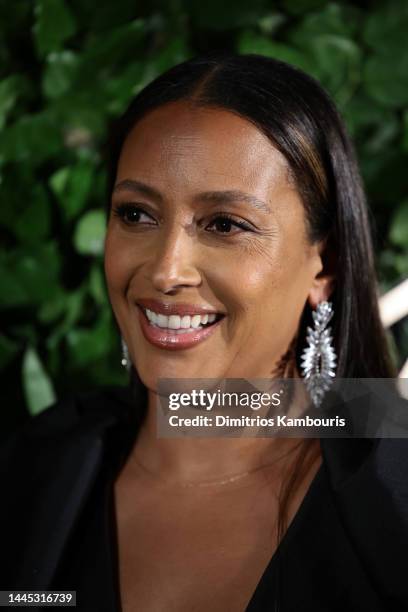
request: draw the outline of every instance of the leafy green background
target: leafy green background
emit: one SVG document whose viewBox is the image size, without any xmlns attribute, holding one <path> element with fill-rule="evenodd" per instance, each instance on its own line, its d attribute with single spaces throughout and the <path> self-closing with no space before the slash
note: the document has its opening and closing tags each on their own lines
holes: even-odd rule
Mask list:
<svg viewBox="0 0 408 612">
<path fill-rule="evenodd" d="M 150 2 L 122 0 L 36 0 L 0 1 L 0 229 L 3 247 L 0 257 L 0 302 L 2 325 L 0 336 L 0 366 L 2 370 L 3 432 L 69 392 L 105 384 L 124 384 L 127 378 L 120 364 L 119 337 L 108 304 L 102 269 L 102 253 L 104 232 L 105 170 L 100 152 L 109 121 L 120 114 L 137 91 L 165 69 L 200 52 L 225 49 L 263 54 L 291 62 L 317 77 L 335 98 L 356 144 L 376 228 L 376 252 L 382 292 L 408 276 L 408 198 L 407 179 L 408 157 L 408 2 L 386 0 L 364 4 L 330 3 L 319 0 L 221 0 L 173 0 Z M 408 353 L 408 326 L 406 320 L 392 327 L 394 357 L 400 366 Z"/>
</svg>

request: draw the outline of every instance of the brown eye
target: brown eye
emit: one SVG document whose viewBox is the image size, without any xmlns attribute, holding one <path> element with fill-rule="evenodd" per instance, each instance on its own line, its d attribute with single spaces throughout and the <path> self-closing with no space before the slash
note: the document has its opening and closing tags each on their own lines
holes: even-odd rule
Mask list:
<svg viewBox="0 0 408 612">
<path fill-rule="evenodd" d="M 225 215 L 218 215 L 215 217 L 213 219 L 207 227 L 213 226 L 216 228 L 216 232 L 223 234 L 228 234 L 235 233 L 237 232 L 231 232 L 231 228 L 237 227 L 245 231 L 252 231 L 252 228 L 247 224 L 241 221 L 238 221 L 233 217 L 223 214 Z"/>
<path fill-rule="evenodd" d="M 230 219 L 220 218 L 214 222 L 214 226 L 216 227 L 217 231 L 228 233 L 230 232 L 233 224 L 232 223 Z"/>
<path fill-rule="evenodd" d="M 125 223 L 129 225 L 136 225 L 147 224 L 151 225 L 153 223 L 149 223 L 149 220 L 154 222 L 153 218 L 141 208 L 132 204 L 119 204 L 113 208 L 113 214 L 121 219 Z"/>
</svg>

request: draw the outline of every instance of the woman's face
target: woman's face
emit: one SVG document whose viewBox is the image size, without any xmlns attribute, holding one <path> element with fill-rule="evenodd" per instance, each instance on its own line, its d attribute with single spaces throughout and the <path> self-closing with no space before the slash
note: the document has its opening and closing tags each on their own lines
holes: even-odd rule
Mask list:
<svg viewBox="0 0 408 612">
<path fill-rule="evenodd" d="M 111 304 L 134 365 L 144 385 L 155 391 L 158 378 L 266 378 L 271 376 L 296 335 L 301 315 L 307 300 L 313 305 L 326 298 L 324 282 L 320 279 L 322 266 L 318 245 L 310 245 L 307 240 L 304 208 L 289 174 L 285 158 L 255 126 L 231 112 L 218 109 L 194 108 L 186 102 L 175 102 L 152 111 L 136 124 L 127 137 L 120 156 L 105 246 L 105 271 Z M 195 310 L 218 314 L 214 322 L 199 318 Z M 177 331 L 168 327 L 186 326 Z"/>
</svg>

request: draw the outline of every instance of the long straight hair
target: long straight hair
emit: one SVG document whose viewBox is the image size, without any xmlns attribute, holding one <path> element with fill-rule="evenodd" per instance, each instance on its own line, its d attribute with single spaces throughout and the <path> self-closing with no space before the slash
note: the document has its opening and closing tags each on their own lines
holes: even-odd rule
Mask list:
<svg viewBox="0 0 408 612">
<path fill-rule="evenodd" d="M 168 103 L 183 100 L 197 106 L 229 110 L 254 124 L 286 158 L 305 209 L 308 237 L 311 243 L 326 240 L 333 262 L 335 287 L 330 299 L 333 303 L 334 315 L 332 325 L 334 345 L 338 358 L 336 375 L 341 378 L 391 378 L 396 376 L 379 314 L 377 286 L 369 217 L 355 152 L 343 122 L 332 100 L 317 81 L 300 70 L 284 62 L 254 54 L 241 55 L 221 54 L 194 58 L 175 66 L 154 80 L 136 96 L 125 113 L 112 127 L 108 148 L 110 174 L 108 183 L 109 201 L 116 175 L 118 161 L 124 141 L 134 125 L 149 112 Z M 296 353 L 297 366 L 304 346 L 306 327 L 312 323 L 310 306 L 306 303 L 300 323 Z M 300 481 L 308 463 L 306 457 L 313 444 L 307 440 L 292 473 L 291 484 Z M 133 371 L 133 384 L 137 388 L 141 385 L 137 373 Z M 287 489 L 283 496 L 286 506 L 289 498 Z"/>
</svg>

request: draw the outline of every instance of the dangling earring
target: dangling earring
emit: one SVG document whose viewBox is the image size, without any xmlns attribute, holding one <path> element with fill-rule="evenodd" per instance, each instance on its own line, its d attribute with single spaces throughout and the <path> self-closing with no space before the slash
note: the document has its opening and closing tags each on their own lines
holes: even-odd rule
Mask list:
<svg viewBox="0 0 408 612">
<path fill-rule="evenodd" d="M 303 350 L 301 367 L 306 387 L 315 406 L 319 407 L 327 390 L 329 389 L 335 376 L 335 369 L 337 356 L 332 345 L 331 328 L 325 329 L 330 320 L 334 314 L 331 302 L 324 301 L 319 303 L 316 310 L 312 314 L 314 322 L 314 329 L 307 327 L 307 337 L 308 347 Z"/>
<path fill-rule="evenodd" d="M 121 361 L 121 365 L 125 367 L 129 372 L 131 368 L 131 365 L 128 348 L 123 338 L 124 337 L 121 337 L 122 357 Z"/>
</svg>

